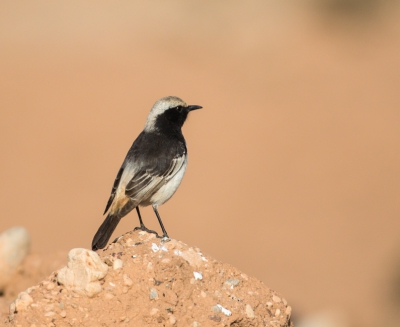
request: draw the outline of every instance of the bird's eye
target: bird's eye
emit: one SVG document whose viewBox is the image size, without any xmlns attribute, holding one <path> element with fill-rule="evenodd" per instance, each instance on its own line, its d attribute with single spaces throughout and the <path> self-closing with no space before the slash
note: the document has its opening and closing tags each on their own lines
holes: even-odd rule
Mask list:
<svg viewBox="0 0 400 327">
<path fill-rule="evenodd" d="M 178 112 L 181 112 L 183 108 L 182 106 L 177 106 L 176 108 Z"/>
</svg>

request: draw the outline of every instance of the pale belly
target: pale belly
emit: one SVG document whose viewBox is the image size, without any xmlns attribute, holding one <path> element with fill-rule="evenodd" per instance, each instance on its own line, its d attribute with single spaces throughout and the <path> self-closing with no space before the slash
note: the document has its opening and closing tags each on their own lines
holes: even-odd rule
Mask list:
<svg viewBox="0 0 400 327">
<path fill-rule="evenodd" d="M 151 205 L 157 207 L 165 203 L 171 198 L 178 188 L 183 178 L 184 174 L 186 170 L 187 162 L 187 156 L 186 159 L 180 170 L 165 184 L 154 194 L 146 201 L 144 201 L 139 205 L 144 206 Z"/>
</svg>

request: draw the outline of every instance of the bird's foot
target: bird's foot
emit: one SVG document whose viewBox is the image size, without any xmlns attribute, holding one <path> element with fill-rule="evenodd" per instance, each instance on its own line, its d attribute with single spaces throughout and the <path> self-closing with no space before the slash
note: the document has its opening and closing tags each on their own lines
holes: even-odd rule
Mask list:
<svg viewBox="0 0 400 327">
<path fill-rule="evenodd" d="M 159 236 L 157 237 L 162 239 L 161 240 L 160 242 L 163 244 L 168 242 L 172 240 L 167 236 L 162 235 L 164 236 L 160 237 Z"/>
<path fill-rule="evenodd" d="M 156 231 L 150 230 L 146 227 L 143 225 L 142 225 L 139 227 L 134 228 L 134 231 L 138 230 L 145 231 L 145 232 L 155 234 L 157 238 L 161 238 L 160 237 Z"/>
</svg>

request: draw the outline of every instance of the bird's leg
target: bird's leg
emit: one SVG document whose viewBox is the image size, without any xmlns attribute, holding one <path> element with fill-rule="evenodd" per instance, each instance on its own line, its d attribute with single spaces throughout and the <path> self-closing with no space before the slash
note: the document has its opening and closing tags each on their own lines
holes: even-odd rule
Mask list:
<svg viewBox="0 0 400 327">
<path fill-rule="evenodd" d="M 140 224 L 140 227 L 138 227 L 134 228 L 134 231 L 138 230 L 147 231 L 145 232 L 156 234 L 157 237 L 159 237 L 158 233 L 156 231 L 150 230 L 146 227 L 145 226 L 142 220 L 141 215 L 139 210 L 139 206 L 137 206 L 136 209 L 138 216 Z"/>
<path fill-rule="evenodd" d="M 153 206 L 153 209 L 156 215 L 162 230 L 163 234 L 162 238 L 161 236 L 160 238 L 161 238 L 165 239 L 163 238 L 169 239 L 169 237 L 165 229 L 160 216 L 159 214 L 156 206 Z"/>
</svg>

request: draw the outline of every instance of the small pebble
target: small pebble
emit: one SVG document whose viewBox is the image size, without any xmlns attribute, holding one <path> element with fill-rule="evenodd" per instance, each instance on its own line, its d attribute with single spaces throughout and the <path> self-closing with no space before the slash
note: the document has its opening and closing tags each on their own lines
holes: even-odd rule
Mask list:
<svg viewBox="0 0 400 327">
<path fill-rule="evenodd" d="M 160 249 L 157 244 L 153 243 L 152 242 L 152 247 L 151 248 L 153 252 L 158 252 Z"/>
<path fill-rule="evenodd" d="M 115 259 L 113 263 L 113 269 L 116 270 L 117 270 L 123 267 L 123 261 L 120 259 Z"/>
<path fill-rule="evenodd" d="M 173 325 L 176 323 L 176 319 L 172 314 L 169 318 L 169 322 L 172 326 Z"/>
<path fill-rule="evenodd" d="M 203 291 L 200 292 L 202 293 L 200 293 L 203 298 L 204 298 L 208 295 Z"/>
<path fill-rule="evenodd" d="M 267 304 L 266 305 L 269 307 L 273 306 L 273 303 L 269 301 L 265 303 Z"/>
<path fill-rule="evenodd" d="M 150 312 L 151 317 L 152 316 L 158 313 L 159 311 L 160 310 L 156 308 L 152 308 Z"/>
<path fill-rule="evenodd" d="M 123 277 L 123 281 L 125 286 L 131 287 L 133 284 L 133 282 L 131 278 L 126 274 L 124 274 Z"/>
<path fill-rule="evenodd" d="M 157 289 L 151 288 L 150 291 L 150 296 L 149 294 L 150 300 L 154 299 L 157 299 L 158 298 L 158 294 L 156 290 Z"/>
<path fill-rule="evenodd" d="M 230 280 L 226 280 L 225 283 L 226 285 L 230 287 L 230 289 L 232 289 L 239 284 L 239 280 L 235 279 L 228 279 Z"/>
<path fill-rule="evenodd" d="M 44 316 L 48 317 L 56 315 L 55 314 L 55 313 L 51 311 L 49 312 L 47 312 Z"/>
<path fill-rule="evenodd" d="M 281 314 L 281 310 L 278 308 L 275 313 L 276 318 L 277 317 Z"/>
<path fill-rule="evenodd" d="M 252 319 L 255 318 L 255 315 L 252 307 L 248 304 L 246 304 L 245 310 L 247 317 Z"/>
<path fill-rule="evenodd" d="M 105 257 L 104 260 L 105 263 L 109 266 L 113 266 L 113 262 L 111 261 L 109 257 Z"/>
<path fill-rule="evenodd" d="M 195 279 L 196 280 L 202 280 L 203 278 L 202 274 L 199 272 L 193 272 Z"/>
<path fill-rule="evenodd" d="M 60 312 L 60 316 L 63 318 L 67 317 L 66 316 L 66 312 L 67 311 L 63 310 Z"/>
<path fill-rule="evenodd" d="M 194 321 L 192 325 L 192 327 L 201 327 L 201 324 L 196 321 Z"/>
<path fill-rule="evenodd" d="M 48 289 L 46 290 L 50 290 L 54 289 L 55 286 L 54 283 L 49 283 L 46 288 Z"/>
<path fill-rule="evenodd" d="M 289 316 L 291 315 L 292 308 L 289 306 L 288 306 L 285 311 L 285 314 Z"/>
<path fill-rule="evenodd" d="M 281 302 L 281 298 L 275 295 L 273 295 L 272 300 L 277 303 Z"/>
<path fill-rule="evenodd" d="M 227 316 L 231 316 L 232 315 L 231 311 L 223 307 L 219 304 L 217 304 L 216 307 L 218 307 L 220 311 L 221 312 L 225 315 Z M 215 310 L 214 312 L 216 312 Z"/>
</svg>

